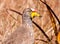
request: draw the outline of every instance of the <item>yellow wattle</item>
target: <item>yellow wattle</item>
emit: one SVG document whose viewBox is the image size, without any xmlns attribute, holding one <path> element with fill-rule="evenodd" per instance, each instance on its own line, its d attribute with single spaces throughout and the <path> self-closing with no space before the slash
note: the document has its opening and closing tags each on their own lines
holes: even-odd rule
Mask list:
<svg viewBox="0 0 60 44">
<path fill-rule="evenodd" d="M 40 14 L 34 11 L 32 11 L 31 14 L 31 18 L 33 18 L 37 16 L 38 18 L 40 15 Z"/>
</svg>

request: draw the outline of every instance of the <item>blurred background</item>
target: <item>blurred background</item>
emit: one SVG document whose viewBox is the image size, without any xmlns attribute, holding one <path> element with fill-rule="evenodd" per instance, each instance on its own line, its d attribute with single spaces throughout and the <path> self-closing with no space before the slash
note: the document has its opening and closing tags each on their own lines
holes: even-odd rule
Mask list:
<svg viewBox="0 0 60 44">
<path fill-rule="evenodd" d="M 37 10 L 40 14 L 42 17 L 41 18 L 37 17 L 32 20 L 35 21 L 46 33 L 49 37 L 51 39 L 52 37 L 52 44 L 56 44 L 53 42 L 55 37 L 53 36 L 55 36 L 54 33 L 51 21 L 49 14 L 49 13 L 46 7 L 43 3 L 38 0 L 0 0 L 0 44 L 2 44 L 1 41 L 3 41 L 7 39 L 10 34 L 14 32 L 14 30 L 18 29 L 16 28 L 22 25 L 22 17 L 18 14 L 9 10 L 10 9 L 16 10 L 17 11 L 23 13 L 23 11 L 24 9 L 30 7 L 28 8 L 33 8 Z M 60 21 L 60 0 L 46 0 L 46 2 L 52 9 L 55 13 L 59 19 Z M 41 31 L 33 24 L 34 32 L 34 36 L 35 40 L 34 44 L 45 44 L 45 42 L 43 42 L 37 39 L 41 39 L 47 41 L 47 40 Z M 55 19 L 57 27 L 58 31 L 59 29 L 59 25 L 57 21 L 56 20 L 57 19 Z M 48 44 L 47 42 L 46 44 Z M 45 0 L 43 0 L 43 1 L 44 1 Z M 37 19 L 38 19 L 38 20 L 37 21 Z"/>
</svg>

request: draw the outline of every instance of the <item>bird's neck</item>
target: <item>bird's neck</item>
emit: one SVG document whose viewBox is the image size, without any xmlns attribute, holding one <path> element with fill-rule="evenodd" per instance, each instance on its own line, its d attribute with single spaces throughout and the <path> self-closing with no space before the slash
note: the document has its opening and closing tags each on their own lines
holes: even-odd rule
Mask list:
<svg viewBox="0 0 60 44">
<path fill-rule="evenodd" d="M 32 22 L 30 18 L 28 17 L 29 18 L 23 17 L 22 19 L 22 23 L 24 26 L 25 27 L 31 28 L 32 30 Z"/>
</svg>

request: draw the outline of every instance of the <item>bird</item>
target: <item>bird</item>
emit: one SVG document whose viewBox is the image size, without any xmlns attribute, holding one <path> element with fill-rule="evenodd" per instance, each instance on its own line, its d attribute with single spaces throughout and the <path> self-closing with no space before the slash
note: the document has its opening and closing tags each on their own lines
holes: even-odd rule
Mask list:
<svg viewBox="0 0 60 44">
<path fill-rule="evenodd" d="M 41 16 L 36 12 L 36 13 L 31 10 L 30 8 L 25 8 L 27 9 L 24 9 L 22 17 L 22 26 L 17 28 L 8 38 L 6 41 L 5 40 L 3 44 L 34 44 L 34 32 L 32 24 L 32 22 L 31 17 L 33 20 L 33 17 L 37 16 Z M 36 15 L 36 14 L 37 14 L 38 15 Z"/>
</svg>

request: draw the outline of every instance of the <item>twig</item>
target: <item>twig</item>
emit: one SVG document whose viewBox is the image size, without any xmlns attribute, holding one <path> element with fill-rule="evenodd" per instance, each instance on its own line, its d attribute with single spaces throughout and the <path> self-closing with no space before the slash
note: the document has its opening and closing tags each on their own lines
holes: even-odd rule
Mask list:
<svg viewBox="0 0 60 44">
<path fill-rule="evenodd" d="M 47 41 L 40 39 L 34 39 L 37 40 L 42 41 L 46 43 L 49 43 Z"/>
<path fill-rule="evenodd" d="M 21 15 L 23 14 L 19 12 L 12 9 L 8 9 L 11 11 L 18 13 L 20 15 Z"/>
<path fill-rule="evenodd" d="M 32 21 L 39 29 L 45 36 L 49 42 L 50 41 L 52 41 L 50 39 L 43 30 L 40 26 L 33 21 Z"/>
<path fill-rule="evenodd" d="M 41 0 L 40 1 L 44 4 L 45 4 L 47 8 L 51 11 L 57 20 L 60 26 L 60 22 L 58 18 L 54 12 L 50 7 L 50 6 Z"/>
<path fill-rule="evenodd" d="M 56 15 L 53 11 L 45 2 L 41 1 L 41 2 L 45 4 L 50 14 L 50 17 L 52 24 L 54 31 L 56 38 L 56 42 L 55 40 L 56 44 L 58 44 L 57 39 L 57 33 L 58 35 L 56 24 L 55 20 L 53 16 L 54 15 L 57 20 L 59 23 L 60 25 L 60 22 Z M 52 14 L 53 12 L 53 15 Z"/>
<path fill-rule="evenodd" d="M 48 41 L 52 41 L 50 39 L 43 30 L 42 28 L 33 21 L 32 20 L 33 24 L 34 24 L 38 27 L 40 31 L 44 34 Z M 20 15 L 22 16 L 22 14 L 21 13 L 14 10 L 10 9 L 11 11 L 15 12 Z"/>
</svg>

